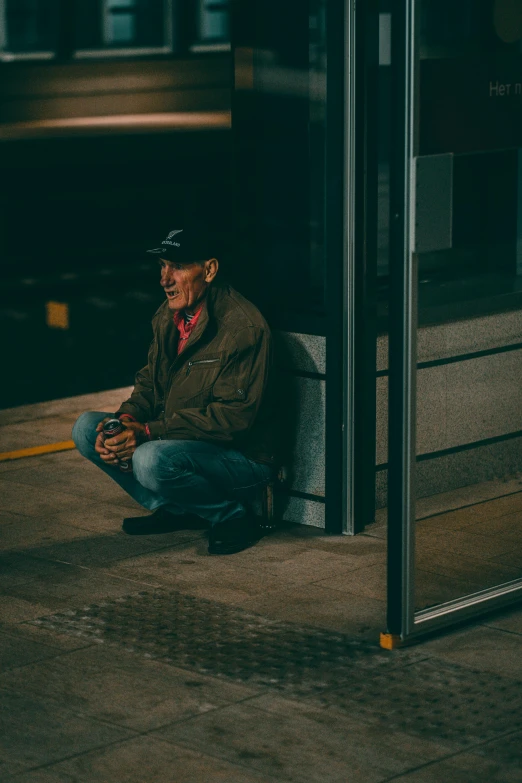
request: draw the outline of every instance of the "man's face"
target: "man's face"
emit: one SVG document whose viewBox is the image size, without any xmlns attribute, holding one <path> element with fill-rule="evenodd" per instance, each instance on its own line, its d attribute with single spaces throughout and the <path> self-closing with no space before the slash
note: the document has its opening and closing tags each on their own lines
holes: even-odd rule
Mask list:
<svg viewBox="0 0 522 783">
<path fill-rule="evenodd" d="M 161 271 L 160 283 L 166 293 L 169 309 L 173 311 L 184 310 L 190 312 L 195 310 L 204 297 L 209 284 L 215 274 L 211 270 L 212 261 L 197 263 L 185 264 L 159 259 Z"/>
</svg>

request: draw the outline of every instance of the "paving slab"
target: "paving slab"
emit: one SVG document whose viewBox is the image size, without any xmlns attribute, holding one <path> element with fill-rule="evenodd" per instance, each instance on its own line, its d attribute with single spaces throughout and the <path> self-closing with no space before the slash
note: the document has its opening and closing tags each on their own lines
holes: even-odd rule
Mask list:
<svg viewBox="0 0 522 783">
<path fill-rule="evenodd" d="M 280 777 L 294 783 L 346 783 L 350 781 L 376 783 L 419 764 L 424 760 L 437 758 L 448 753 L 447 748 L 428 742 L 402 737 L 392 737 L 385 731 L 377 732 L 369 728 L 360 726 L 348 717 L 330 713 L 325 710 L 301 707 L 286 699 L 277 703 L 272 696 L 266 709 L 267 701 L 263 698 L 234 705 L 184 723 L 160 729 L 153 734 L 169 741 L 218 756 L 234 763 L 242 763 L 259 772 Z"/>
<path fill-rule="evenodd" d="M 0 597 L 0 623 L 10 623 L 15 624 L 35 619 L 44 614 L 49 613 L 52 609 L 46 604 L 45 599 L 41 602 L 28 601 L 18 597 L 2 594 Z"/>
<path fill-rule="evenodd" d="M 71 503 L 81 505 L 85 499 L 93 501 L 104 501 L 119 505 L 133 505 L 134 501 L 118 484 L 86 459 L 80 463 L 70 461 L 57 468 L 56 464 L 43 463 L 32 467 L 28 465 L 26 469 L 10 473 L 7 478 L 5 474 L 0 474 L 3 480 L 14 481 L 36 487 L 48 488 L 58 492 L 63 492 L 72 496 Z"/>
<path fill-rule="evenodd" d="M 22 523 L 29 519 L 34 519 L 34 517 L 29 517 L 28 515 L 6 511 L 0 511 L 0 527 L 3 528 L 8 525 L 12 523 Z"/>
<path fill-rule="evenodd" d="M 522 569 L 512 568 L 482 557 L 474 557 L 456 554 L 451 551 L 442 551 L 433 549 L 428 546 L 418 545 L 416 549 L 415 561 L 416 567 L 426 571 L 437 573 L 443 576 L 465 580 L 469 579 L 473 583 L 481 584 L 485 586 L 499 584 L 522 576 Z"/>
<path fill-rule="evenodd" d="M 198 752 L 149 735 L 115 744 L 97 751 L 82 754 L 57 764 L 12 778 L 13 783 L 107 783 L 202 783 L 279 783 L 281 779 L 257 773 L 241 765 L 236 765 L 203 752 Z"/>
<path fill-rule="evenodd" d="M 353 537 L 343 535 L 339 536 L 324 535 L 308 540 L 308 546 L 318 549 L 333 553 L 338 556 L 347 556 L 350 558 L 360 558 L 364 564 L 368 564 L 367 557 L 386 553 L 386 547 L 385 543 L 367 535 L 363 534 Z"/>
<path fill-rule="evenodd" d="M 382 561 L 377 564 L 370 565 L 348 572 L 336 569 L 332 569 L 331 576 L 325 579 L 317 580 L 315 585 L 337 591 L 344 594 L 348 593 L 366 597 L 378 600 L 384 600 L 386 595 L 386 562 L 380 554 L 379 559 Z"/>
<path fill-rule="evenodd" d="M 43 584 L 47 583 L 52 584 L 61 579 L 67 579 L 72 572 L 77 577 L 81 570 L 79 566 L 74 566 L 68 563 L 32 557 L 25 552 L 2 552 L 0 556 L 0 588 L 9 588 L 33 580 L 39 580 Z"/>
<path fill-rule="evenodd" d="M 50 464 L 62 466 L 70 462 L 74 463 L 82 459 L 80 454 L 74 449 L 62 451 L 46 453 L 46 454 L 7 460 L 0 462 L 0 474 L 5 473 L 13 473 L 22 470 L 26 470 L 43 464 L 50 465 Z"/>
<path fill-rule="evenodd" d="M 254 549 L 243 552 L 241 558 L 214 558 L 207 555 L 207 540 L 202 537 L 195 542 L 162 552 L 121 561 L 109 570 L 113 573 L 159 585 L 177 586 L 188 593 L 202 597 L 216 598 L 216 590 L 229 593 L 225 602 L 240 602 L 256 595 L 264 594 L 267 590 L 284 589 L 289 586 L 310 582 L 319 574 L 329 570 L 326 554 L 305 550 L 296 557 L 297 563 L 290 562 L 286 570 L 280 562 L 259 562 L 257 558 L 251 558 L 248 553 Z M 314 571 L 313 564 L 317 554 L 320 560 Z M 343 558 L 340 563 L 347 565 Z"/>
<path fill-rule="evenodd" d="M 263 567 L 268 566 L 273 563 L 280 563 L 293 557 L 302 552 L 310 550 L 313 546 L 312 541 L 299 536 L 288 536 L 282 531 L 275 531 L 277 532 L 263 538 L 254 546 L 237 554 L 233 560 L 241 566 L 245 564 L 252 565 L 256 567 Z"/>
<path fill-rule="evenodd" d="M 448 782 L 463 783 L 519 783 L 522 779 L 519 768 L 494 761 L 479 758 L 468 753 L 457 755 L 449 759 L 424 766 L 405 775 L 401 775 L 393 778 L 393 783 L 444 783 Z"/>
<path fill-rule="evenodd" d="M 376 538 L 386 542 L 387 536 L 387 524 L 385 523 L 377 522 L 372 524 L 367 525 L 365 529 L 365 535 L 372 538 Z"/>
<path fill-rule="evenodd" d="M 241 602 L 242 608 L 252 610 L 270 618 L 308 624 L 322 628 L 367 636 L 377 639 L 379 632 L 385 628 L 385 615 L 386 609 L 384 600 L 378 600 L 350 593 L 344 593 L 316 584 L 307 585 L 289 586 L 285 589 L 267 589 L 264 594 Z"/>
<path fill-rule="evenodd" d="M 488 618 L 484 618 L 483 625 L 489 627 L 511 632 L 511 633 L 522 634 L 522 610 L 520 607 L 516 607 L 495 613 Z"/>
<path fill-rule="evenodd" d="M 502 498 L 514 497 L 521 492 L 522 474 L 517 473 L 502 479 L 495 479 L 465 486 L 445 492 L 417 499 L 417 518 L 420 519 L 451 512 L 453 510 L 461 510 L 475 506 L 486 506 Z M 493 505 L 488 511 L 490 516 L 494 513 L 503 513 L 504 505 Z M 514 502 L 520 510 L 520 498 Z M 382 513 L 383 519 L 387 518 L 383 508 Z"/>
<path fill-rule="evenodd" d="M 5 452 L 34 447 L 46 444 L 66 441 L 71 439 L 71 431 L 76 417 L 70 413 L 58 416 L 21 423 L 6 424 L 0 427 L 0 451 Z"/>
<path fill-rule="evenodd" d="M 488 586 L 478 577 L 474 582 L 469 579 L 461 579 L 418 568 L 415 569 L 415 610 L 417 611 L 449 601 L 460 598 Z"/>
<path fill-rule="evenodd" d="M 41 642 L 34 641 L 14 633 L 10 633 L 0 629 L 0 672 L 4 672 L 7 670 L 18 667 L 22 667 L 34 662 L 54 657 L 58 654 L 58 650 Z"/>
<path fill-rule="evenodd" d="M 477 523 L 473 528 L 473 532 L 482 535 L 497 535 L 501 536 L 505 535 L 512 536 L 517 539 L 522 543 L 522 511 L 507 514 Z"/>
<path fill-rule="evenodd" d="M 15 623 L 4 622 L 0 623 L 0 633 L 19 639 L 21 646 L 29 644 L 29 647 L 34 644 L 38 646 L 43 645 L 44 649 L 51 648 L 58 654 L 63 651 L 69 651 L 84 648 L 92 645 L 93 642 L 82 637 L 45 629 L 38 625 L 32 625 L 30 620 L 29 622 L 13 622 Z"/>
<path fill-rule="evenodd" d="M 0 674 L 0 687 L 22 693 L 38 702 L 57 701 L 65 705 L 73 713 L 138 731 L 146 731 L 177 722 L 259 694 L 261 689 L 207 676 L 129 654 L 114 647 L 108 648 L 104 645 L 97 645 L 59 656 L 50 647 L 46 660 L 25 664 Z"/>
<path fill-rule="evenodd" d="M 516 544 L 513 550 L 497 557 L 492 558 L 492 561 L 504 566 L 517 568 L 519 574 L 522 573 L 522 553 L 521 549 L 520 544 Z"/>
<path fill-rule="evenodd" d="M 357 583 L 362 573 L 367 571 L 372 565 L 385 572 L 385 554 L 379 551 L 356 555 L 344 554 L 337 554 L 337 549 L 333 551 L 317 547 L 308 547 L 280 561 L 261 561 L 256 558 L 256 567 L 264 573 L 282 576 L 287 576 L 300 582 L 315 582 L 326 577 L 333 578 L 337 575 L 342 580 Z M 248 561 L 248 556 L 245 552 L 244 560 Z M 273 549 L 278 546 L 274 541 Z"/>
<path fill-rule="evenodd" d="M 522 668 L 521 641 L 519 635 L 494 628 L 479 626 L 459 631 L 454 631 L 436 639 L 428 640 L 423 643 L 423 649 L 428 654 L 434 654 L 438 657 L 468 665 L 478 670 L 495 673 L 522 681 Z M 520 681 L 517 686 L 522 696 L 522 685 Z"/>
<path fill-rule="evenodd" d="M 515 767 L 521 778 L 522 764 L 522 732 L 512 732 L 500 738 L 484 744 L 471 748 L 469 752 L 482 758 L 491 761 L 496 762 L 505 767 Z"/>
<path fill-rule="evenodd" d="M 88 718 L 82 718 L 67 710 L 64 705 L 54 701 L 40 702 L 25 694 L 0 688 L 0 774 L 3 780 L 6 776 L 31 767 L 60 760 L 66 757 L 134 735 L 130 730 L 105 724 Z"/>
<path fill-rule="evenodd" d="M 487 536 L 473 533 L 468 527 L 464 529 L 453 531 L 444 531 L 444 536 L 435 528 L 431 529 L 425 528 L 418 531 L 416 538 L 420 548 L 428 547 L 434 550 L 451 551 L 465 555 L 463 556 L 481 557 L 485 559 L 489 559 L 512 551 L 514 542 L 509 540 L 506 536 Z"/>
<path fill-rule="evenodd" d="M 87 475 L 92 478 L 97 472 L 100 477 L 103 475 L 93 464 L 84 459 L 79 460 L 65 459 L 65 454 L 72 452 L 56 452 L 58 453 L 31 458 L 14 460 L 12 463 L 13 469 L 10 474 L 9 480 L 36 486 L 45 486 L 59 482 L 64 478 L 73 480 L 67 489 L 68 494 L 75 489 L 73 481 Z M 60 455 L 59 463 L 50 457 Z"/>
<path fill-rule="evenodd" d="M 64 465 L 58 470 L 56 466 L 44 464 L 22 470 L 18 470 L 7 473 L 0 473 L 0 488 L 3 494 L 5 485 L 14 485 L 20 493 L 31 490 L 28 496 L 30 499 L 35 493 L 48 492 L 58 493 L 68 498 L 68 506 L 72 507 L 80 505 L 85 501 L 109 502 L 117 506 L 133 506 L 134 502 L 130 496 L 121 489 L 111 478 L 99 471 L 92 473 L 97 470 L 95 466 L 85 461 L 87 466 L 85 470 L 75 464 Z M 68 507 L 63 498 L 63 507 Z M 136 508 L 142 508 L 137 503 Z M 40 510 L 40 514 L 46 513 Z M 25 486 L 25 490 L 20 489 Z"/>
<path fill-rule="evenodd" d="M 38 547 L 45 547 L 51 544 L 59 544 L 69 541 L 89 537 L 92 533 L 77 527 L 58 523 L 52 519 L 43 519 L 36 517 L 21 517 L 11 523 L 2 525 L 0 540 L 0 551 L 21 551 Z"/>
<path fill-rule="evenodd" d="M 150 512 L 131 502 L 127 505 L 115 504 L 86 499 L 84 498 L 81 503 L 74 503 L 68 508 L 54 513 L 50 518 L 58 523 L 100 533 L 112 534 L 120 532 L 123 518 L 130 516 L 148 516 Z"/>
<path fill-rule="evenodd" d="M 74 501 L 74 494 L 58 491 L 44 486 L 34 487 L 20 481 L 20 471 L 16 471 L 12 474 L 8 473 L 0 473 L 0 492 L 2 499 L 2 510 L 32 516 L 49 516 L 58 511 L 68 509 Z"/>
<path fill-rule="evenodd" d="M 146 552 L 158 551 L 200 538 L 199 532 L 191 531 L 182 531 L 160 536 L 128 536 L 121 532 L 111 535 L 91 535 L 74 540 L 33 547 L 24 549 L 24 553 L 35 559 L 53 560 L 73 564 L 87 568 L 92 568 L 127 559 Z"/>
<path fill-rule="evenodd" d="M 72 605 L 80 606 L 111 597 L 126 595 L 134 590 L 147 587 L 140 582 L 111 577 L 105 574 L 73 569 L 67 576 L 63 575 L 54 584 L 46 583 L 44 588 L 38 578 L 10 588 L 2 588 L 0 593 L 2 601 L 17 600 L 40 607 L 40 615 L 42 604 L 46 607 L 44 614 L 68 608 Z"/>
</svg>

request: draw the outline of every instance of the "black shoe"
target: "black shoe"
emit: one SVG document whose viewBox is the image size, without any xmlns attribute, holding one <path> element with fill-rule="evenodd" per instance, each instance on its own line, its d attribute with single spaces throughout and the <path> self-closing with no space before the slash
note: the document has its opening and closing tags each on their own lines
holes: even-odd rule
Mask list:
<svg viewBox="0 0 522 783">
<path fill-rule="evenodd" d="M 262 536 L 258 523 L 249 515 L 247 516 L 215 525 L 210 529 L 209 538 L 208 553 L 212 555 L 225 555 L 239 552 L 255 544 Z"/>
<path fill-rule="evenodd" d="M 129 535 L 142 535 L 163 534 L 176 531 L 190 529 L 199 529 L 205 527 L 205 522 L 197 516 L 190 514 L 176 515 L 169 512 L 162 506 L 154 511 L 151 515 L 147 516 L 124 518 L 122 526 L 122 530 Z"/>
</svg>

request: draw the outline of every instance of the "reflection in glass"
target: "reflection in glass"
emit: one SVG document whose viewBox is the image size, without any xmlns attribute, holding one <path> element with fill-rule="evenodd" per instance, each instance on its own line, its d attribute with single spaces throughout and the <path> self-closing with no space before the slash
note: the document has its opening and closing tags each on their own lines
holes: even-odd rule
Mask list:
<svg viewBox="0 0 522 783">
<path fill-rule="evenodd" d="M 444 242 L 419 256 L 419 300 L 422 323 L 435 316 L 443 320 L 446 311 L 456 312 L 455 303 L 467 301 L 486 311 L 492 297 L 510 296 L 516 298 L 522 296 L 522 210 L 517 208 L 519 191 L 522 185 L 520 154 L 522 142 L 522 3 L 518 0 L 460 0 L 421 0 L 417 5 L 419 53 L 418 134 L 418 155 L 425 159 L 430 156 L 451 155 L 453 166 L 451 200 L 453 237 L 451 243 Z M 379 267 L 381 298 L 384 302 L 387 296 L 388 266 L 384 228 L 387 220 L 390 101 L 389 67 L 383 60 L 383 21 L 391 8 L 390 0 L 380 0 L 381 20 L 381 53 L 379 73 L 380 200 Z M 426 314 L 431 308 L 438 308 L 438 314 Z"/>
<path fill-rule="evenodd" d="M 469 319 L 463 306 L 455 321 L 418 330 L 417 431 L 416 611 L 522 578 L 522 312 L 517 310 Z M 512 13 L 514 3 L 421 1 L 419 149 L 416 171 L 416 244 L 420 286 L 442 279 L 457 302 L 466 300 L 466 291 L 480 280 L 485 293 L 493 294 L 517 285 L 521 271 L 522 225 L 521 165 L 522 133 L 522 85 L 516 88 L 522 78 L 521 41 L 501 37 L 503 12 Z"/>
</svg>

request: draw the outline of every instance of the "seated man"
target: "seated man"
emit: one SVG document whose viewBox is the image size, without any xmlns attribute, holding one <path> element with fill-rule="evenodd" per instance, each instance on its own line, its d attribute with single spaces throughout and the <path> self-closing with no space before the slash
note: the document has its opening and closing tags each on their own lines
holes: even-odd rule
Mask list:
<svg viewBox="0 0 522 783">
<path fill-rule="evenodd" d="M 81 415 L 73 427 L 73 439 L 80 453 L 102 469 L 139 503 L 154 512 L 151 516 L 124 519 L 123 530 L 130 534 L 145 534 L 192 527 L 195 516 L 210 523 L 209 554 L 229 554 L 240 551 L 258 541 L 259 531 L 249 507 L 259 488 L 274 476 L 276 431 L 272 370 L 272 344 L 269 328 L 257 308 L 228 285 L 217 282 L 218 265 L 201 234 L 184 229 L 171 231 L 160 247 L 146 252 L 157 258 L 161 271 L 160 283 L 167 297 L 153 318 L 153 339 L 148 352 L 148 363 L 137 373 L 133 392 L 116 413 L 88 412 Z M 123 432 L 104 441 L 103 422 L 115 415 L 125 424 Z M 132 472 L 122 472 L 120 463 L 132 459 Z"/>
</svg>

